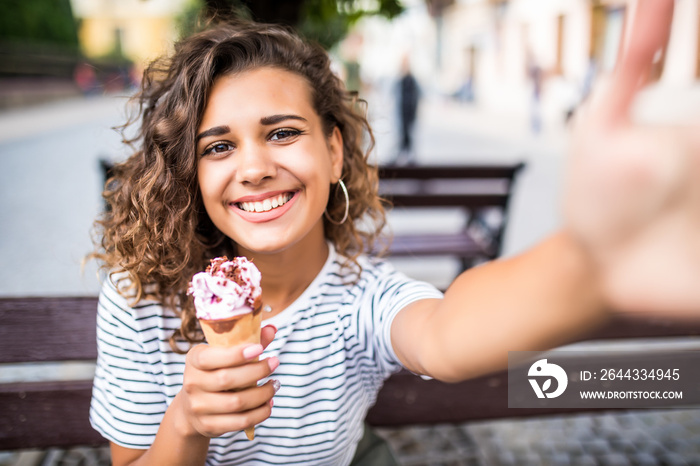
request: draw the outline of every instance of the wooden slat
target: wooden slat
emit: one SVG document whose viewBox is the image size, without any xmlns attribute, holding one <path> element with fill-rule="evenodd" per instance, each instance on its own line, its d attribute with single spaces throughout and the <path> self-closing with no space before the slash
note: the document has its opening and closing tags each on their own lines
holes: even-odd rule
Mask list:
<svg viewBox="0 0 700 466">
<path fill-rule="evenodd" d="M 511 165 L 472 165 L 468 166 L 456 165 L 434 166 L 383 166 L 379 167 L 379 176 L 386 179 L 401 178 L 426 179 L 433 178 L 505 178 L 512 179 L 515 174 L 524 167 L 523 162 Z"/>
<path fill-rule="evenodd" d="M 0 298 L 0 363 L 57 361 L 70 360 L 92 360 L 96 358 L 96 319 L 97 297 L 60 297 L 56 298 Z"/>
<path fill-rule="evenodd" d="M 616 314 L 611 317 L 606 325 L 592 331 L 588 334 L 582 336 L 576 341 L 645 338 L 660 338 L 700 336 L 700 320 L 690 320 L 686 321 L 642 314 Z"/>
<path fill-rule="evenodd" d="M 406 425 L 429 425 L 447 423 L 460 423 L 479 420 L 568 413 L 578 411 L 574 409 L 508 409 L 508 394 L 507 371 L 500 372 L 459 383 L 450 384 L 432 380 L 424 380 L 406 371 L 402 371 L 388 379 L 379 394 L 376 404 L 369 412 L 366 419 L 369 424 L 378 427 L 392 427 Z"/>
<path fill-rule="evenodd" d="M 65 381 L 63 382 L 0 384 L 0 446 L 0 450 L 7 450 L 54 447 L 66 447 L 80 445 L 95 445 L 108 443 L 89 424 L 89 408 L 93 381 Z"/>
<path fill-rule="evenodd" d="M 391 202 L 394 207 L 464 207 L 468 208 L 491 207 L 503 207 L 508 203 L 509 194 L 433 194 L 428 196 L 424 194 L 393 194 L 387 193 L 384 197 Z"/>
<path fill-rule="evenodd" d="M 443 255 L 447 255 L 459 258 L 494 257 L 496 252 L 493 248 L 485 248 L 478 244 L 472 237 L 465 233 L 460 234 L 448 235 L 441 234 L 429 235 L 405 235 L 395 237 L 391 243 L 388 251 L 391 256 L 421 256 L 428 255 L 432 256 Z"/>
</svg>

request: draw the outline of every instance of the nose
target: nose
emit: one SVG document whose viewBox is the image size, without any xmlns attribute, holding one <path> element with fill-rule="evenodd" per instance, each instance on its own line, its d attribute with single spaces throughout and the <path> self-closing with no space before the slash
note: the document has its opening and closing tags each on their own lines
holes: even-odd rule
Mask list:
<svg viewBox="0 0 700 466">
<path fill-rule="evenodd" d="M 257 144 L 247 144 L 239 149 L 237 160 L 236 177 L 238 182 L 244 184 L 257 185 L 267 179 L 274 177 L 276 173 L 276 166 L 272 158 L 268 148 Z"/>
</svg>

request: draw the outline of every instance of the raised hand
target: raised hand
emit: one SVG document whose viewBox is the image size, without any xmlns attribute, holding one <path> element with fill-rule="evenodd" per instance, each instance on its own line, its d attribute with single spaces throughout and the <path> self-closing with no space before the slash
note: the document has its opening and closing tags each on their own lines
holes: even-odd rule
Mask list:
<svg viewBox="0 0 700 466">
<path fill-rule="evenodd" d="M 639 0 L 631 26 L 629 41 L 619 64 L 608 83 L 593 95 L 589 107 L 584 110 L 574 130 L 565 208 L 566 224 L 570 231 L 583 242 L 601 266 L 604 291 L 609 304 L 618 310 L 637 312 L 662 312 L 672 315 L 700 317 L 700 122 L 681 126 L 653 126 L 634 123 L 630 117 L 630 109 L 639 91 L 647 81 L 655 55 L 664 47 L 668 39 L 673 10 L 673 0 Z"/>
</svg>

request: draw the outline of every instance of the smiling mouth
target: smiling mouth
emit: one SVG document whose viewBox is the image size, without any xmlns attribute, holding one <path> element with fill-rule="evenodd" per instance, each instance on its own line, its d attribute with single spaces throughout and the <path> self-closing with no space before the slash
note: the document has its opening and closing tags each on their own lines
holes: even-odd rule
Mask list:
<svg viewBox="0 0 700 466">
<path fill-rule="evenodd" d="M 243 202 L 234 204 L 240 209 L 247 212 L 266 212 L 282 206 L 291 200 L 294 195 L 291 191 L 287 193 L 283 193 L 273 197 L 261 201 L 251 202 Z"/>
</svg>

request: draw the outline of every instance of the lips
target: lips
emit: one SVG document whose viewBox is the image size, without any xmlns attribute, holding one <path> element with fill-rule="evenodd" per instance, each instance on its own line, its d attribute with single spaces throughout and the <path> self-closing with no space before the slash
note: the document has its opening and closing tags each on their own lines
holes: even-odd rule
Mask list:
<svg viewBox="0 0 700 466">
<path fill-rule="evenodd" d="M 286 193 L 282 193 L 268 198 L 261 201 L 253 201 L 239 202 L 235 203 L 238 208 L 247 212 L 266 212 L 284 205 L 293 197 L 293 193 L 288 192 Z"/>
<path fill-rule="evenodd" d="M 255 223 L 267 222 L 280 217 L 289 210 L 298 197 L 299 191 L 277 191 L 277 192 L 254 196 L 248 196 L 240 198 L 230 204 L 233 211 L 247 221 Z"/>
</svg>

